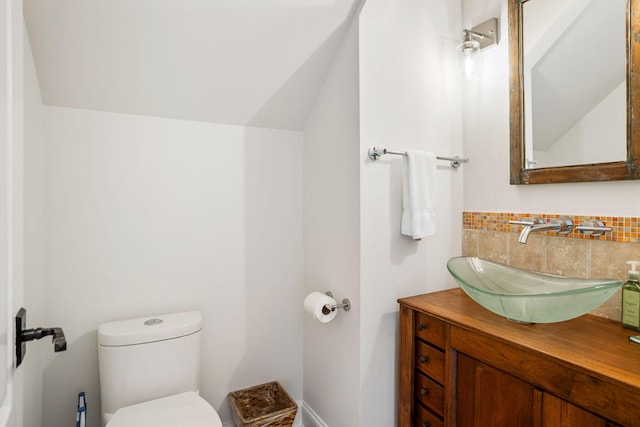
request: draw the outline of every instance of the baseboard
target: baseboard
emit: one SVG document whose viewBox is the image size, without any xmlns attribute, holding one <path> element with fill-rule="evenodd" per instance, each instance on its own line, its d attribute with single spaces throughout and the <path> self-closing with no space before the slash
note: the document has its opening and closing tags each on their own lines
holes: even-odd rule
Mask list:
<svg viewBox="0 0 640 427">
<path fill-rule="evenodd" d="M 295 418 L 294 422 L 293 427 L 328 427 L 326 423 L 320 418 L 306 402 L 302 401 L 298 401 L 298 411 Z M 233 420 L 228 420 L 223 422 L 222 427 L 236 427 Z"/>
<path fill-rule="evenodd" d="M 302 401 L 299 405 L 301 409 L 302 421 L 304 427 L 329 427 L 320 417 L 306 402 Z"/>
</svg>

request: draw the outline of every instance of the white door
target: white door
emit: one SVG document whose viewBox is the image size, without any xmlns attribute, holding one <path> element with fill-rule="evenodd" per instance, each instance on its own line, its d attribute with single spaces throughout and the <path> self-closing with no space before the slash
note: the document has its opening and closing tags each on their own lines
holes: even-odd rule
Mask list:
<svg viewBox="0 0 640 427">
<path fill-rule="evenodd" d="M 14 316 L 22 299 L 22 167 L 22 0 L 2 0 L 0 7 L 0 403 L 0 427 L 20 425 L 22 411 L 16 408 L 22 401 L 14 376 Z"/>
<path fill-rule="evenodd" d="M 8 56 L 10 52 L 7 45 L 8 39 L 7 17 L 9 12 L 6 6 L 11 3 L 5 3 L 2 8 L 0 23 L 2 27 L 1 35 L 2 39 L 2 54 L 0 60 L 0 129 L 2 129 L 0 148 L 0 197 L 0 332 L 0 399 L 2 403 L 0 410 L 0 426 L 5 426 L 12 406 L 11 397 L 11 387 L 12 367 L 8 364 L 10 351 L 11 329 L 9 325 L 9 314 L 12 310 L 11 291 L 11 281 L 10 254 L 12 242 L 9 221 L 12 202 L 9 176 L 11 172 L 9 167 L 12 160 L 10 154 L 10 146 L 8 125 L 10 120 L 9 114 L 8 79 Z"/>
</svg>

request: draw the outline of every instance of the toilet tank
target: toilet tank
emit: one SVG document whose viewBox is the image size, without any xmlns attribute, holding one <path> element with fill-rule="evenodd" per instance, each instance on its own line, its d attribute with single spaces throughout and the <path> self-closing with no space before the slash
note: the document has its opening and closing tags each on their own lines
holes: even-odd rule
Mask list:
<svg viewBox="0 0 640 427">
<path fill-rule="evenodd" d="M 202 330 L 202 317 L 199 311 L 186 312 L 160 315 L 101 324 L 98 329 L 98 349 L 101 398 L 103 421 L 107 423 L 117 409 L 127 406 L 188 391 L 199 392 L 201 338 Z"/>
</svg>

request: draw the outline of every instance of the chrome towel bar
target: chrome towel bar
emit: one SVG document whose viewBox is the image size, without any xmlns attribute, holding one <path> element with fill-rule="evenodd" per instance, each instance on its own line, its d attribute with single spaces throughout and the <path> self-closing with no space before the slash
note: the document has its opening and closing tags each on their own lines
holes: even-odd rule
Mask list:
<svg viewBox="0 0 640 427">
<path fill-rule="evenodd" d="M 370 159 L 376 161 L 381 157 L 386 154 L 401 155 L 406 156 L 406 152 L 397 152 L 388 150 L 385 148 L 380 148 L 373 146 L 368 151 L 368 155 Z M 437 156 L 436 158 L 439 160 L 451 161 L 451 167 L 456 168 L 460 167 L 461 164 L 470 162 L 468 158 L 462 158 L 458 156 L 450 157 L 445 157 Z"/>
</svg>

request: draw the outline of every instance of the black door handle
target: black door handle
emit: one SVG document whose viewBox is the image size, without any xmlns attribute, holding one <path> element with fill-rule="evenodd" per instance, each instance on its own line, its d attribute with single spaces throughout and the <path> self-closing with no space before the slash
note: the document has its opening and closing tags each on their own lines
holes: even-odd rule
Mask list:
<svg viewBox="0 0 640 427">
<path fill-rule="evenodd" d="M 52 342 L 54 346 L 54 352 L 66 351 L 66 339 L 62 328 L 57 327 L 51 328 L 40 328 L 26 329 L 26 310 L 21 308 L 15 318 L 16 334 L 15 338 L 16 342 L 16 367 L 20 365 L 26 353 L 26 342 L 40 339 L 46 336 L 52 336 Z"/>
</svg>

